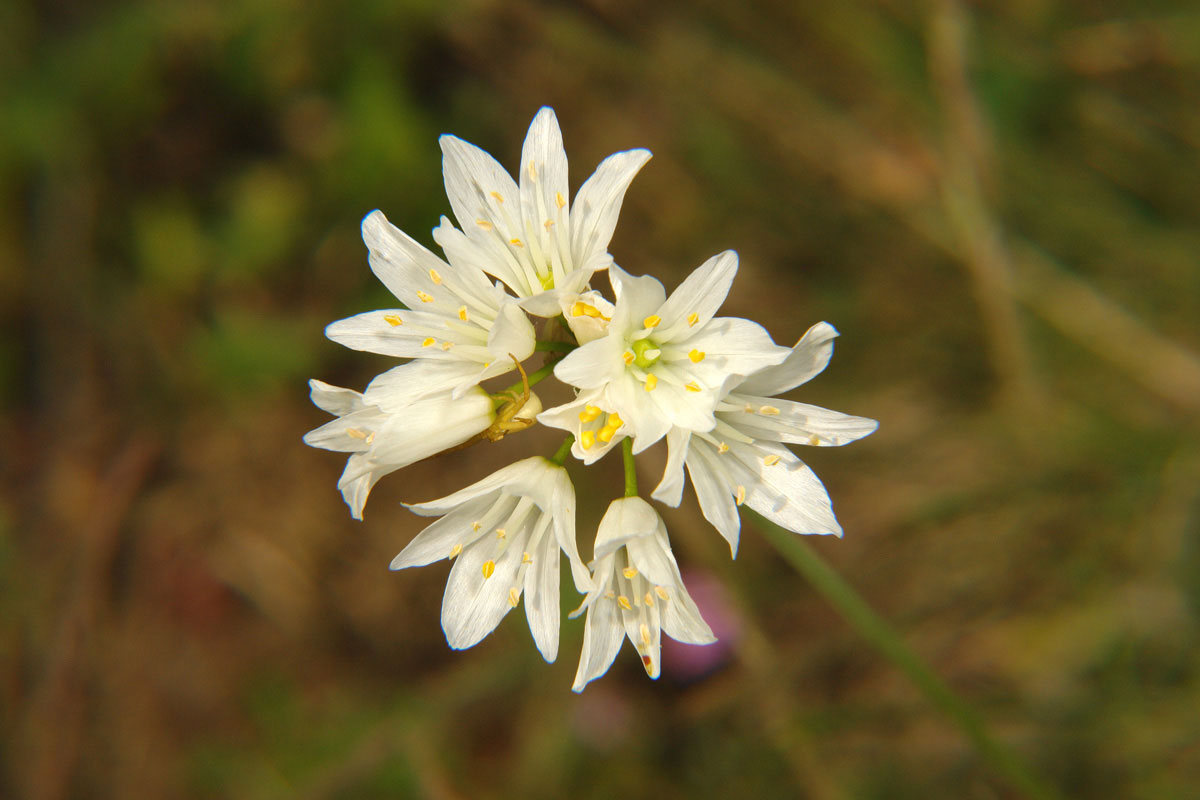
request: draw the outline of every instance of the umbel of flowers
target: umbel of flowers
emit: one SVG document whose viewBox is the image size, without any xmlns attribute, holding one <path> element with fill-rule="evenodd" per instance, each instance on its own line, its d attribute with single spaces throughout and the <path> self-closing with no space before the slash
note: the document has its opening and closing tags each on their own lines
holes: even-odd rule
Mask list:
<svg viewBox="0 0 1200 800">
<path fill-rule="evenodd" d="M 696 645 L 716 641 L 686 589 L 662 517 L 637 491 L 633 456 L 665 439 L 667 467 L 651 499 L 670 506 L 680 505 L 687 471 L 704 516 L 737 554 L 742 504 L 796 534 L 841 534 L 827 492 L 816 476 L 787 445 L 841 446 L 874 432 L 877 422 L 778 397 L 821 373 L 830 359 L 836 330 L 826 322 L 816 324 L 791 348 L 777 346 L 763 326 L 746 319 L 717 316 L 737 273 L 737 254 L 727 250 L 701 265 L 669 295 L 655 277 L 631 275 L 615 264 L 608 248 L 626 190 L 651 153 L 641 149 L 612 154 L 571 196 L 560 128 L 551 108 L 537 113 L 525 140 L 515 179 L 488 153 L 452 135 L 441 136 L 445 185 L 455 221 L 443 217 L 432 235 L 445 255 L 437 256 L 373 211 L 361 223 L 371 269 L 398 300 L 395 308 L 366 312 L 328 325 L 327 336 L 342 345 L 403 360 L 358 391 L 310 381 L 313 404 L 336 417 L 304 437 L 313 446 L 350 454 L 338 486 L 354 518 L 360 519 L 371 488 L 385 474 L 448 451 L 499 440 L 538 424 L 567 431 L 562 447 L 550 457 L 534 454 L 439 500 L 408 505 L 417 514 L 439 517 L 395 556 L 392 570 L 452 560 L 442 607 L 442 624 L 451 648 L 469 648 L 487 636 L 512 609 L 523 603 L 533 641 L 547 662 L 557 658 L 561 617 L 559 583 L 562 555 L 583 601 L 571 616 L 586 614 L 584 643 L 574 687 L 577 692 L 607 671 L 627 637 L 650 678 L 659 677 L 661 634 Z M 597 526 L 588 565 L 579 556 L 574 485 L 564 465 L 570 455 L 587 467 L 616 448 L 622 451 L 627 482 Z M 574 400 L 545 411 L 532 386 L 551 376 L 573 388 Z M 508 374 L 513 384 L 503 392 L 488 392 L 482 382 Z M 606 271 L 611 298 L 592 285 Z M 536 356 L 546 362 L 528 371 L 524 362 Z"/>
</svg>

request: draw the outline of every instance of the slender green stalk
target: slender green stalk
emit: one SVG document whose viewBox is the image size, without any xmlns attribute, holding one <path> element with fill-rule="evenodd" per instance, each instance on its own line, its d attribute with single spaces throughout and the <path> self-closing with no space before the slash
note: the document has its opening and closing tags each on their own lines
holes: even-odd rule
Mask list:
<svg viewBox="0 0 1200 800">
<path fill-rule="evenodd" d="M 556 362 L 552 362 L 544 365 L 526 376 L 528 383 L 531 387 L 548 377 L 553 371 Z M 500 398 L 498 405 L 503 404 L 504 400 L 504 395 L 520 395 L 524 389 L 524 381 L 517 381 L 498 394 L 493 396 Z"/>
<path fill-rule="evenodd" d="M 629 437 L 622 439 L 622 449 L 624 468 L 625 497 L 634 497 L 638 496 L 638 492 L 636 472 L 634 458 L 632 452 L 632 441 Z"/>
<path fill-rule="evenodd" d="M 566 353 L 570 352 L 578 347 L 576 344 L 563 341 L 538 341 L 535 345 L 535 351 L 544 352 L 551 352 Z"/>
<path fill-rule="evenodd" d="M 867 604 L 865 600 L 804 541 L 804 537 L 793 534 L 743 507 L 743 514 L 755 524 L 772 544 L 811 585 L 840 612 L 849 624 L 897 668 L 901 670 L 926 697 L 955 723 L 992 767 L 1030 798 L 1037 800 L 1058 800 L 1059 794 L 1035 775 L 1011 749 L 991 737 L 979 715 L 949 688 L 941 678 L 905 644 L 901 636 Z"/>
<path fill-rule="evenodd" d="M 570 452 L 574 439 L 574 435 L 568 434 L 566 438 L 555 453 L 549 460 L 560 466 L 564 465 L 567 456 Z"/>
</svg>

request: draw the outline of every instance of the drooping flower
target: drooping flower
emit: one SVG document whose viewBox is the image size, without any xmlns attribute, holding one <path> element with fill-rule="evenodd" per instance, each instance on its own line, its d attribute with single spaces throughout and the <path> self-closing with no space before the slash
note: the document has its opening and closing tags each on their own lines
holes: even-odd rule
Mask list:
<svg viewBox="0 0 1200 800">
<path fill-rule="evenodd" d="M 704 516 L 730 544 L 732 554 L 736 556 L 740 530 L 739 506 L 744 504 L 780 526 L 797 533 L 842 535 L 826 489 L 813 472 L 783 442 L 819 446 L 841 446 L 876 431 L 877 421 L 773 397 L 801 385 L 820 373 L 830 360 L 837 331 L 824 321 L 809 329 L 782 363 L 749 376 L 731 378 L 716 409 L 716 426 L 709 431 L 690 431 L 675 427 L 667 436 L 669 455 L 664 477 L 652 497 L 671 506 L 679 506 L 683 488 L 685 463 Z"/>
<path fill-rule="evenodd" d="M 579 692 L 592 680 L 604 674 L 613 663 L 623 638 L 627 637 L 639 655 L 650 678 L 658 678 L 661 671 L 660 649 L 662 632 L 676 640 L 693 644 L 710 644 L 716 640 L 685 588 L 661 518 L 646 501 L 637 496 L 613 500 L 600 523 L 595 544 L 595 559 L 592 565 L 592 587 L 581 606 L 571 616 L 586 612 L 584 642 L 573 690 Z"/>
<path fill-rule="evenodd" d="M 568 163 L 554 110 L 544 106 L 535 116 L 524 143 L 517 181 L 487 152 L 452 135 L 441 136 L 446 191 L 460 228 L 444 219 L 433 235 L 452 263 L 473 265 L 504 282 L 522 301 L 522 306 L 533 315 L 550 317 L 560 313 L 561 296 L 580 293 L 594 272 L 607 268 L 613 261 L 607 250 L 628 184 L 652 155 L 644 148 L 621 152 L 606 157 L 569 204 Z"/>
<path fill-rule="evenodd" d="M 310 381 L 312 403 L 338 417 L 305 435 L 304 442 L 311 446 L 351 454 L 337 486 L 355 519 L 361 519 L 363 507 L 374 484 L 386 474 L 461 444 L 489 429 L 498 418 L 493 399 L 476 385 L 454 399 L 449 391 L 414 398 L 410 386 L 394 383 L 394 370 L 377 377 L 363 393 L 314 380 Z M 526 413 L 531 419 L 542 406 L 533 393 L 515 416 Z"/>
<path fill-rule="evenodd" d="M 775 345 L 761 325 L 741 318 L 713 318 L 727 295 L 737 269 L 737 254 L 728 250 L 699 266 L 667 299 L 662 284 L 650 276 L 634 277 L 614 265 L 608 271 L 617 303 L 602 335 L 574 350 L 555 367 L 554 376 L 582 390 L 574 403 L 543 412 L 538 421 L 573 432 L 581 450 L 590 450 L 587 424 L 603 416 L 606 421 L 613 415 L 621 422 L 607 445 L 627 436 L 633 437 L 635 454 L 656 442 L 673 428 L 708 432 L 716 423 L 713 414 L 722 386 L 731 375 L 747 375 L 783 361 L 789 350 Z"/>
<path fill-rule="evenodd" d="M 420 532 L 391 563 L 392 570 L 424 565 L 443 559 L 454 559 L 445 590 L 442 608 L 442 623 L 449 645 L 457 650 L 472 647 L 493 631 L 507 613 L 524 599 L 527 619 L 536 645 L 546 661 L 555 661 L 559 642 L 559 551 L 567 555 L 577 589 L 585 593 L 591 586 L 590 576 L 579 555 L 575 539 L 575 493 L 565 469 L 541 457 L 531 457 L 507 466 L 478 482 L 441 499 L 407 506 L 418 515 L 443 517 Z"/>
<path fill-rule="evenodd" d="M 421 396 L 452 390 L 458 395 L 484 380 L 514 370 L 514 359 L 523 360 L 532 354 L 535 344 L 535 330 L 524 312 L 503 289 L 491 283 L 479 266 L 443 261 L 388 222 L 378 209 L 365 216 L 362 225 L 363 238 L 369 248 L 371 269 L 406 308 L 371 311 L 332 323 L 325 331 L 330 339 L 351 348 L 396 357 L 419 359 L 393 369 L 392 383 L 408 385 L 410 394 Z"/>
</svg>

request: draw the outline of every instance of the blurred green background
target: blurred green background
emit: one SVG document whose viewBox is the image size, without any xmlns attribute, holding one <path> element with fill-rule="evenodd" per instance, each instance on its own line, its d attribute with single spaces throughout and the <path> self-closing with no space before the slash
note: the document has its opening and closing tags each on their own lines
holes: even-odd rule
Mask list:
<svg viewBox="0 0 1200 800">
<path fill-rule="evenodd" d="M 453 131 L 514 169 L 527 124 L 543 103 L 558 110 L 576 188 L 607 153 L 644 145 L 656 155 L 631 186 L 611 249 L 621 266 L 674 285 L 712 253 L 734 247 L 743 265 L 724 312 L 759 319 L 785 344 L 823 318 L 843 331 L 831 368 L 794 397 L 881 421 L 880 432 L 849 448 L 803 451 L 832 494 L 846 538 L 812 542 L 1005 741 L 1070 798 L 1200 797 L 1200 268 L 1200 13 L 1192 1 L 786 2 L 637 3 L 632 0 L 306 3 L 18 0 L 0 5 L 0 718 L 0 796 L 19 798 L 393 798 L 606 797 L 1006 798 L 1019 796 L 921 695 L 747 526 L 737 562 L 699 515 L 691 492 L 666 516 L 681 563 L 722 583 L 741 630 L 723 668 L 704 679 L 647 681 L 627 645 L 609 674 L 579 697 L 570 693 L 583 621 L 566 622 L 559 662 L 543 664 L 518 612 L 473 651 L 450 652 L 437 625 L 445 564 L 392 575 L 386 564 L 422 526 L 397 503 L 438 497 L 519 456 L 551 451 L 558 438 L 530 432 L 386 477 L 355 524 L 334 489 L 343 458 L 303 447 L 300 436 L 327 418 L 307 402 L 307 377 L 361 388 L 388 360 L 336 347 L 321 335 L 328 321 L 393 303 L 369 271 L 357 223 L 373 207 L 422 241 L 445 212 L 437 134 Z M 580 523 L 582 550 L 619 478 L 611 464 L 592 471 Z M 642 466 L 648 484 L 663 462 L 656 449 Z"/>
</svg>

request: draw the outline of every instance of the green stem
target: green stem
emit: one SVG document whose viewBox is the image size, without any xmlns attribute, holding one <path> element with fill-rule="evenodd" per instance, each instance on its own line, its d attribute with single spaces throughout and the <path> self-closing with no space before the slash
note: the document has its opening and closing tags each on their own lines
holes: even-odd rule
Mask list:
<svg viewBox="0 0 1200 800">
<path fill-rule="evenodd" d="M 555 453 L 550 459 L 551 461 L 559 466 L 563 466 L 567 457 L 571 450 L 572 445 L 574 441 L 574 435 L 568 434 L 566 438 Z"/>
<path fill-rule="evenodd" d="M 622 440 L 622 449 L 624 468 L 625 497 L 634 497 L 638 496 L 638 492 L 636 472 L 634 458 L 632 452 L 632 439 L 627 437 Z"/>
<path fill-rule="evenodd" d="M 955 723 L 996 771 L 1004 776 L 1027 796 L 1036 800 L 1057 800 L 1059 793 L 1035 776 L 1014 752 L 990 736 L 980 716 L 948 687 L 904 642 L 900 635 L 866 603 L 864 599 L 799 536 L 784 529 L 744 508 L 743 513 L 752 520 L 779 552 L 829 602 L 838 609 L 849 624 L 897 668 L 901 670 L 926 697 Z"/>
<path fill-rule="evenodd" d="M 527 375 L 528 384 L 532 387 L 552 374 L 556 362 L 552 362 L 544 365 L 535 371 Z M 506 401 L 505 395 L 520 395 L 524 389 L 524 382 L 518 381 L 497 394 L 493 395 L 498 407 Z"/>
<path fill-rule="evenodd" d="M 570 352 L 579 346 L 570 342 L 560 341 L 537 341 L 535 345 L 535 351 L 544 352 L 551 352 L 566 353 Z"/>
</svg>

